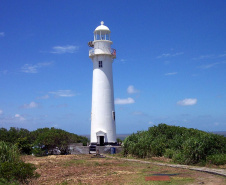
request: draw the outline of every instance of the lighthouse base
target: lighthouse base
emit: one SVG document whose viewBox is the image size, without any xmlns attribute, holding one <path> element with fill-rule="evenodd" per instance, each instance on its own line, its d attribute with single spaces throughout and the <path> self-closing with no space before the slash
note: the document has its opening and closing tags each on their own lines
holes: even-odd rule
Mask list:
<svg viewBox="0 0 226 185">
<path fill-rule="evenodd" d="M 96 153 L 101 154 L 111 154 L 120 153 L 122 151 L 123 147 L 121 146 L 113 146 L 115 147 L 109 146 L 89 146 L 89 153 L 92 154 L 98 154 Z M 112 150 L 112 149 L 114 149 L 113 153 Z"/>
<path fill-rule="evenodd" d="M 118 143 L 116 142 L 102 142 L 104 143 L 100 142 L 102 143 L 93 142 L 89 145 L 102 146 L 118 146 Z"/>
</svg>

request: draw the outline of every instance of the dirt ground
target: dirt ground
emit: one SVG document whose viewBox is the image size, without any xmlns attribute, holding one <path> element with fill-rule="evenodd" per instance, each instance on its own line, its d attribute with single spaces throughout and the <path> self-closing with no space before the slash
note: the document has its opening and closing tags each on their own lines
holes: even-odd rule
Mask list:
<svg viewBox="0 0 226 185">
<path fill-rule="evenodd" d="M 95 158 L 91 155 L 53 155 L 51 156 L 41 157 L 27 156 L 23 156 L 23 160 L 26 162 L 33 163 L 37 168 L 36 172 L 38 172 L 41 176 L 37 179 L 31 181 L 30 184 L 38 185 L 43 184 L 53 185 L 57 184 L 61 185 L 74 184 L 143 184 L 164 185 L 166 184 L 181 185 L 185 184 L 192 185 L 202 184 L 209 185 L 226 185 L 226 178 L 219 176 L 201 172 L 193 171 L 185 169 L 174 168 L 149 164 L 143 164 L 136 162 L 121 161 L 121 160 L 109 158 Z M 169 176 L 171 181 L 146 181 L 149 177 L 157 176 Z"/>
</svg>

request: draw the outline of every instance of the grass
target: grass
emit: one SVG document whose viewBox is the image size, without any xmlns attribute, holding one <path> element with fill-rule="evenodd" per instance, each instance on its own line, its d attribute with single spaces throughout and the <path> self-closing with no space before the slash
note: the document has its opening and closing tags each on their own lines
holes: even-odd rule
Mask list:
<svg viewBox="0 0 226 185">
<path fill-rule="evenodd" d="M 77 159 L 79 160 L 75 159 L 77 160 L 73 159 L 68 161 L 63 162 L 63 164 L 65 167 L 72 166 L 76 166 L 87 165 L 87 161 L 85 160 Z"/>
<path fill-rule="evenodd" d="M 197 184 L 197 176 L 205 179 L 207 175 L 204 173 L 196 172 L 185 169 L 173 168 L 165 166 L 158 166 L 151 164 L 140 163 L 136 162 L 124 161 L 118 159 L 100 158 L 91 158 L 91 156 L 85 155 L 75 156 L 77 155 L 69 155 L 67 156 L 46 157 L 38 158 L 32 157 L 31 161 L 37 159 L 40 166 L 38 167 L 40 172 L 45 178 L 40 179 L 40 181 L 37 180 L 34 184 L 56 184 L 60 185 L 85 184 L 138 184 L 168 185 L 166 184 L 184 185 L 193 182 Z M 145 177 L 152 176 L 157 173 L 168 174 L 179 174 L 174 176 L 170 176 L 171 180 L 170 182 L 167 181 L 163 182 L 149 181 L 145 181 Z M 48 166 L 44 165 L 48 163 Z"/>
</svg>

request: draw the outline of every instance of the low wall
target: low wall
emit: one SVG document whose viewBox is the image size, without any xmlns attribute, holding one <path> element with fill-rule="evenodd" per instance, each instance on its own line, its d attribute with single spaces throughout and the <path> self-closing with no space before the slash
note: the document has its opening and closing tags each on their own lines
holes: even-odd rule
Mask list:
<svg viewBox="0 0 226 185">
<path fill-rule="evenodd" d="M 111 154 L 111 148 L 113 147 L 115 148 L 115 152 L 118 153 L 120 153 L 122 151 L 122 147 L 120 146 L 96 146 L 96 150 L 99 150 L 99 154 Z M 89 154 L 89 146 L 81 146 L 71 145 L 69 148 L 71 154 Z"/>
<path fill-rule="evenodd" d="M 122 151 L 122 147 L 120 146 L 98 146 L 97 145 L 96 150 L 99 150 L 99 153 L 102 154 L 111 154 L 111 149 L 112 147 L 116 149 L 116 151 L 114 152 L 119 153 Z"/>
<path fill-rule="evenodd" d="M 69 149 L 71 154 L 89 154 L 89 146 L 70 146 L 70 148 Z"/>
</svg>

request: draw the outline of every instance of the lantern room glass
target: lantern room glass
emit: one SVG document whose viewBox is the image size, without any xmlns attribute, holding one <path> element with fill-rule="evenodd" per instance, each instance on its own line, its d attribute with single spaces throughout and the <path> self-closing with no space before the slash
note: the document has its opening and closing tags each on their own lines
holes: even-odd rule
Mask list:
<svg viewBox="0 0 226 185">
<path fill-rule="evenodd" d="M 94 34 L 94 41 L 99 40 L 106 40 L 110 41 L 110 33 L 106 31 L 96 31 Z"/>
</svg>

